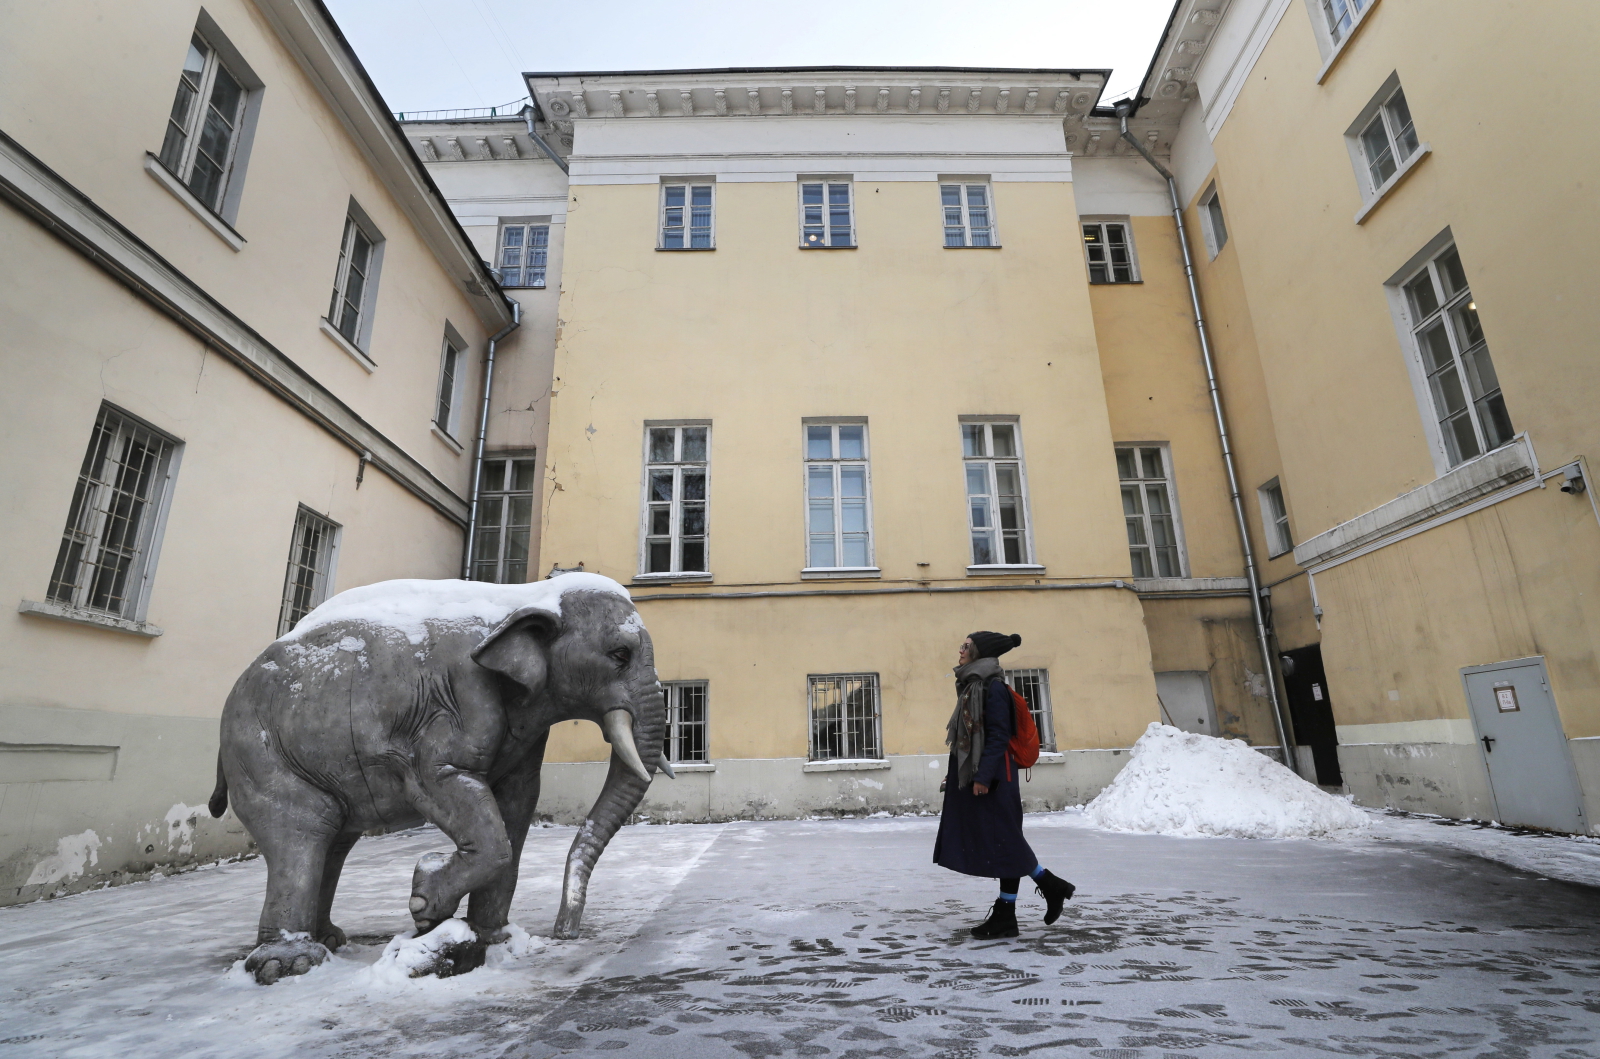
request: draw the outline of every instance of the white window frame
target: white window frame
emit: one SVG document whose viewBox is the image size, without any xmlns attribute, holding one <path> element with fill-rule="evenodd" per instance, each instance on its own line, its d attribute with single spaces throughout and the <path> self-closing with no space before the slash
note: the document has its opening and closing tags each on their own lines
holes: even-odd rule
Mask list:
<svg viewBox="0 0 1600 1059">
<path fill-rule="evenodd" d="M 1135 566 L 1133 575 L 1137 580 L 1188 576 L 1187 552 L 1169 442 L 1116 442 L 1113 449 L 1134 451 L 1135 468 L 1141 476 L 1136 478 L 1125 478 L 1118 466 L 1119 494 L 1130 488 L 1139 490 L 1140 511 L 1136 514 L 1140 519 L 1144 540 L 1142 545 L 1129 540 L 1130 565 L 1133 565 L 1132 550 L 1141 546 L 1149 551 L 1150 573 L 1140 574 Z M 1158 483 L 1163 490 L 1169 510 L 1176 556 L 1176 569 L 1171 573 L 1162 573 L 1157 559 L 1147 490 Z M 1158 451 L 1164 478 L 1144 477 L 1143 453 L 1151 450 Z M 1124 498 L 1124 523 L 1134 516 L 1127 512 Z"/>
<path fill-rule="evenodd" d="M 647 421 L 644 426 L 644 470 L 641 495 L 640 549 L 637 578 L 643 580 L 710 580 L 712 576 L 709 563 L 712 424 L 709 420 L 688 421 Z M 683 527 L 684 478 L 696 473 L 704 476 L 704 499 L 699 502 L 704 512 L 704 533 L 698 539 L 703 542 L 704 569 L 686 569 L 682 567 L 684 538 Z M 684 430 L 701 428 L 705 433 L 705 459 L 698 461 L 684 459 Z M 653 461 L 651 450 L 652 433 L 659 430 L 673 430 L 673 459 L 669 461 Z M 669 571 L 650 570 L 650 550 L 652 542 L 663 540 L 669 541 L 670 555 Z M 652 496 L 653 474 L 671 473 L 672 496 L 667 502 L 656 501 Z M 668 513 L 668 533 L 654 532 L 654 514 L 663 509 Z"/>
<path fill-rule="evenodd" d="M 100 406 L 80 468 L 45 598 L 70 610 L 144 622 L 183 443 L 167 433 L 105 401 Z M 126 459 L 137 447 L 152 451 L 146 464 L 148 487 L 143 496 L 133 495 L 140 506 L 139 523 L 133 530 L 131 542 L 122 543 L 113 538 L 125 516 L 115 514 L 111 503 L 127 493 L 125 487 Z M 126 562 L 120 573 L 120 590 L 101 584 L 100 572 L 119 551 Z"/>
<path fill-rule="evenodd" d="M 292 532 L 277 627 L 277 636 L 282 637 L 293 629 L 298 622 L 328 598 L 335 583 L 339 546 L 343 526 L 301 503 L 298 508 Z"/>
<path fill-rule="evenodd" d="M 442 340 L 438 380 L 436 388 L 433 424 L 460 452 L 460 443 L 458 438 L 466 380 L 469 368 L 468 345 L 452 325 L 447 322 Z"/>
<path fill-rule="evenodd" d="M 808 742 L 808 762 L 845 761 L 885 761 L 886 757 L 883 747 L 881 686 L 878 672 L 865 673 L 807 674 Z M 859 707 L 852 709 L 849 699 L 852 694 L 860 694 L 870 699 L 871 717 L 862 717 Z M 842 731 L 842 739 L 823 741 L 823 725 L 837 724 Z M 818 713 L 835 705 L 839 707 L 840 717 L 834 722 Z M 841 753 L 833 753 L 835 743 L 840 744 Z"/>
<path fill-rule="evenodd" d="M 866 420 L 862 418 L 805 419 L 801 427 L 804 548 L 805 565 L 801 572 L 802 578 L 838 576 L 876 576 L 880 572 L 875 560 L 873 525 L 870 440 Z M 862 469 L 864 494 L 861 499 L 865 523 L 866 562 L 862 565 L 812 566 L 812 536 L 818 536 L 813 527 L 813 507 L 821 499 L 831 499 L 834 557 L 842 561 L 845 557 L 844 498 L 841 490 L 843 471 L 846 467 Z M 841 450 L 840 429 L 860 429 L 862 446 L 860 458 L 839 456 Z M 811 476 L 823 468 L 831 469 L 831 498 L 812 498 Z M 828 431 L 830 455 L 813 457 L 811 453 L 812 431 Z"/>
<path fill-rule="evenodd" d="M 542 289 L 546 287 L 549 259 L 551 224 L 548 219 L 521 220 L 513 221 L 502 219 L 497 243 L 496 270 L 501 279 L 501 286 L 510 289 Z M 515 230 L 522 243 L 514 247 L 508 245 L 508 235 Z M 506 278 L 508 269 L 518 269 L 515 283 Z M 514 264 L 508 264 L 507 258 L 515 255 L 519 260 Z"/>
<path fill-rule="evenodd" d="M 1324 63 L 1323 75 L 1334 60 L 1350 42 L 1379 0 L 1304 0 L 1321 57 Z M 1346 24 L 1342 29 L 1339 24 L 1342 15 L 1347 16 Z"/>
<path fill-rule="evenodd" d="M 1132 231 L 1130 218 L 1125 216 L 1094 217 L 1080 217 L 1080 227 L 1083 231 L 1085 256 L 1091 284 L 1098 285 L 1135 284 L 1142 282 Z M 1111 240 L 1111 228 L 1120 228 L 1125 242 L 1127 278 L 1115 278 L 1117 264 L 1112 258 L 1115 247 Z M 1098 248 L 1104 252 L 1105 258 L 1104 262 L 1096 262 L 1094 252 L 1097 248 L 1089 243 L 1089 228 L 1095 228 L 1100 241 Z M 1097 265 L 1105 269 L 1108 278 L 1099 280 L 1094 279 L 1094 271 Z"/>
<path fill-rule="evenodd" d="M 324 319 L 335 336 L 352 346 L 370 361 L 369 349 L 377 293 L 385 244 L 384 236 L 353 198 L 349 202 L 340 238 L 335 278 L 328 314 Z M 342 327 L 351 271 L 354 264 L 352 253 L 358 232 L 369 244 L 367 267 L 363 276 L 363 287 L 356 305 L 356 322 L 349 331 Z"/>
<path fill-rule="evenodd" d="M 478 523 L 469 570 L 469 579 L 491 583 L 526 583 L 531 572 L 533 523 L 540 479 L 537 451 L 529 450 L 504 450 L 487 453 L 482 462 L 478 501 Z M 518 488 L 517 475 L 519 465 L 532 476 L 526 488 Z M 527 523 L 514 520 L 520 506 L 526 510 Z M 521 559 L 515 556 L 519 529 L 521 533 Z M 521 580 L 515 580 L 514 566 L 521 565 Z"/>
<path fill-rule="evenodd" d="M 1257 493 L 1264 533 L 1268 546 L 1268 559 L 1293 551 L 1294 543 L 1280 478 L 1275 477 L 1258 487 Z"/>
<path fill-rule="evenodd" d="M 1053 707 L 1050 692 L 1048 669 L 1043 668 L 1003 669 L 1003 678 L 1008 686 L 1022 695 L 1027 702 L 1039 735 L 1041 752 L 1056 752 L 1057 748 L 1053 720 Z"/>
<path fill-rule="evenodd" d="M 970 560 L 967 570 L 969 574 L 1039 571 L 1043 569 L 1035 560 L 1035 554 L 1025 455 L 1018 416 L 960 416 L 961 441 L 962 493 L 964 499 Z M 1007 562 L 1005 554 L 1005 529 L 999 522 L 998 464 L 1015 464 L 1020 485 L 1019 510 L 1024 523 L 1015 538 L 1020 544 L 1019 562 Z M 974 526 L 974 493 L 970 492 L 968 468 L 984 464 L 988 492 L 983 495 L 988 504 L 990 526 Z M 998 562 L 979 564 L 973 538 L 981 529 L 989 532 Z M 996 456 L 993 435 L 995 426 L 1011 427 L 1014 452 L 1013 456 Z M 982 428 L 983 450 L 987 455 L 967 456 L 968 429 Z"/>
<path fill-rule="evenodd" d="M 663 735 L 663 753 L 667 761 L 674 765 L 694 765 L 709 764 L 711 760 L 709 741 L 709 682 L 704 680 L 661 681 L 665 698 L 666 720 Z M 700 732 L 699 756 L 688 756 L 684 754 L 685 729 L 698 728 Z M 686 710 L 692 705 L 698 705 L 699 720 L 685 719 Z M 685 703 L 686 699 L 699 701 Z"/>
<path fill-rule="evenodd" d="M 854 219 L 855 198 L 852 178 L 847 176 L 802 176 L 797 180 L 797 202 L 799 222 L 799 244 L 801 249 L 853 249 L 857 246 Z M 834 190 L 843 187 L 846 198 L 845 211 L 844 242 L 834 242 L 838 230 L 833 199 Z M 820 187 L 822 198 L 820 205 L 808 206 L 805 200 L 807 187 Z M 816 210 L 817 221 L 811 224 L 808 210 Z M 809 229 L 816 229 L 815 236 L 818 241 L 812 242 L 813 232 Z"/>
<path fill-rule="evenodd" d="M 1216 182 L 1212 181 L 1207 187 L 1198 200 L 1198 211 L 1209 259 L 1213 260 L 1227 244 L 1229 237 L 1226 219 Z"/>
<path fill-rule="evenodd" d="M 236 219 L 262 96 L 263 84 L 206 11 L 202 10 L 187 47 L 173 104 L 163 122 L 160 149 L 150 155 L 201 206 L 231 226 Z M 212 194 L 204 195 L 193 186 L 203 131 L 212 112 L 211 103 L 220 70 L 241 89 L 221 167 L 218 185 Z M 190 88 L 195 94 L 180 121 L 176 115 L 184 88 Z M 203 48 L 198 74 L 190 77 L 191 55 Z M 227 119 L 219 110 L 216 116 Z"/>
<path fill-rule="evenodd" d="M 1356 216 L 1357 224 L 1364 220 L 1367 212 L 1407 175 L 1432 149 L 1418 135 L 1397 73 L 1391 73 L 1345 131 L 1344 138 L 1364 208 Z M 1381 132 L 1385 141 L 1384 151 L 1374 155 L 1365 134 L 1375 128 Z M 1373 172 L 1373 168 L 1386 151 L 1392 168 L 1386 176 Z M 1406 113 L 1400 114 L 1398 107 L 1404 107 Z"/>
<path fill-rule="evenodd" d="M 708 177 L 662 179 L 658 211 L 658 251 L 692 251 L 714 250 L 716 246 L 716 181 Z M 694 191 L 705 188 L 709 195 L 709 224 L 705 226 L 694 225 Z M 684 245 L 674 246 L 668 245 L 670 232 L 668 221 L 675 218 L 668 213 L 673 209 L 682 210 L 681 224 L 674 226 L 679 232 Z M 684 191 L 684 202 L 681 207 L 668 206 L 670 190 L 681 187 Z M 703 246 L 693 246 L 694 232 L 700 228 L 705 228 L 707 243 Z"/>
<path fill-rule="evenodd" d="M 944 235 L 944 247 L 948 249 L 971 248 L 1000 249 L 992 183 L 988 176 L 980 177 L 940 177 L 938 183 Z M 974 228 L 972 216 L 974 209 L 985 210 L 988 224 Z M 973 190 L 981 190 L 984 202 L 975 206 L 971 200 Z M 952 190 L 956 191 L 957 203 L 952 204 L 947 201 Z M 960 241 L 951 242 L 954 237 Z"/>
</svg>

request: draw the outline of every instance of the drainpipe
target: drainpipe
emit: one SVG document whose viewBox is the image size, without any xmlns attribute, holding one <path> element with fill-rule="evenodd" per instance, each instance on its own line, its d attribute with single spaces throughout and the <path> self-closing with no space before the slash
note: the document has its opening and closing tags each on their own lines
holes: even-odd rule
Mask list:
<svg viewBox="0 0 1600 1059">
<path fill-rule="evenodd" d="M 1134 107 L 1131 100 L 1116 105 L 1121 135 L 1166 181 L 1182 254 L 1193 314 L 1230 491 L 1232 504 L 1243 554 L 1258 642 L 1279 745 L 1286 767 L 1298 771 L 1279 695 L 1270 639 L 1260 593 L 1258 570 L 1250 541 L 1224 409 L 1192 258 L 1187 239 L 1182 206 L 1175 179 L 1128 130 L 1128 116 Z"/>
<path fill-rule="evenodd" d="M 470 579 L 472 557 L 477 536 L 481 474 L 490 409 L 497 343 L 520 326 L 521 306 L 516 300 L 507 299 L 512 308 L 513 321 L 490 339 L 487 346 L 484 389 L 472 466 L 468 527 L 462 563 L 462 580 Z"/>
<path fill-rule="evenodd" d="M 569 172 L 568 164 L 535 132 L 535 118 L 538 111 L 531 105 L 525 105 L 520 113 L 525 122 L 527 134 L 532 142 L 561 169 L 565 175 Z"/>
</svg>

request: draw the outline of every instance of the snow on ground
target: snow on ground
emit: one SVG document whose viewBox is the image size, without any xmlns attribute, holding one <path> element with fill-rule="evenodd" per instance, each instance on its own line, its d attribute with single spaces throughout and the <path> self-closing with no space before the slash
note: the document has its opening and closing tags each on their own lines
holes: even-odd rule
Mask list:
<svg viewBox="0 0 1600 1059">
<path fill-rule="evenodd" d="M 1153 722 L 1132 748 L 1129 763 L 1087 807 L 1084 814 L 1089 823 L 1105 829 L 1191 837 L 1200 836 L 1265 839 L 1333 837 L 1361 831 L 1368 827 L 1368 816 L 1345 799 L 1328 794 L 1243 742 L 1184 732 L 1174 727 Z"/>
<path fill-rule="evenodd" d="M 1448 847 L 1541 876 L 1600 888 L 1600 838 L 1546 833 L 1445 818 L 1385 812 L 1372 810 L 1373 826 L 1371 837 L 1383 840 Z"/>
</svg>

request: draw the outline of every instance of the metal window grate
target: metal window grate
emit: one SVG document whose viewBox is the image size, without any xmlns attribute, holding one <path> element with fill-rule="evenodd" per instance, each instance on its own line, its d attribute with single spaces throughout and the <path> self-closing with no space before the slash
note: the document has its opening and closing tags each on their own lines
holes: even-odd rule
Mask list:
<svg viewBox="0 0 1600 1059">
<path fill-rule="evenodd" d="M 690 682 L 663 682 L 666 699 L 667 724 L 664 736 L 663 751 L 668 761 L 674 763 L 708 762 L 707 713 L 708 683 L 703 681 Z"/>
<path fill-rule="evenodd" d="M 808 691 L 810 722 L 810 761 L 843 760 L 882 760 L 881 719 L 878 674 L 808 675 Z"/>
<path fill-rule="evenodd" d="M 166 493 L 174 442 L 103 405 L 82 464 L 48 590 L 50 601 L 132 618 L 137 609 L 155 522 Z"/>
<path fill-rule="evenodd" d="M 328 597 L 334 547 L 338 524 L 302 506 L 298 511 L 292 535 L 278 623 L 278 637 L 284 635 Z"/>
<path fill-rule="evenodd" d="M 1048 670 L 1036 669 L 1003 670 L 1004 680 L 1026 700 L 1039 734 L 1041 751 L 1053 752 L 1057 749 L 1053 723 L 1053 713 L 1050 696 Z"/>
<path fill-rule="evenodd" d="M 526 456 L 488 458 L 483 462 L 480 482 L 478 530 L 475 537 L 470 576 L 472 580 L 519 585 L 527 581 L 534 493 L 538 472 L 537 458 L 531 453 Z"/>
</svg>

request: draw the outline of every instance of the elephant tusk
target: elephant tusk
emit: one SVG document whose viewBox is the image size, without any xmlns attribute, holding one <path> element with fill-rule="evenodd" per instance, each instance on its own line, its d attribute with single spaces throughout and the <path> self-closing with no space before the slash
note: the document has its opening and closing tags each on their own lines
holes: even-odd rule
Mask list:
<svg viewBox="0 0 1600 1059">
<path fill-rule="evenodd" d="M 632 715 L 625 709 L 620 708 L 607 712 L 602 719 L 602 728 L 613 749 L 613 755 L 648 784 L 651 780 L 651 775 L 642 762 L 633 735 Z"/>
<path fill-rule="evenodd" d="M 670 763 L 663 757 L 658 764 L 659 770 L 669 778 L 675 780 L 676 776 Z"/>
</svg>

